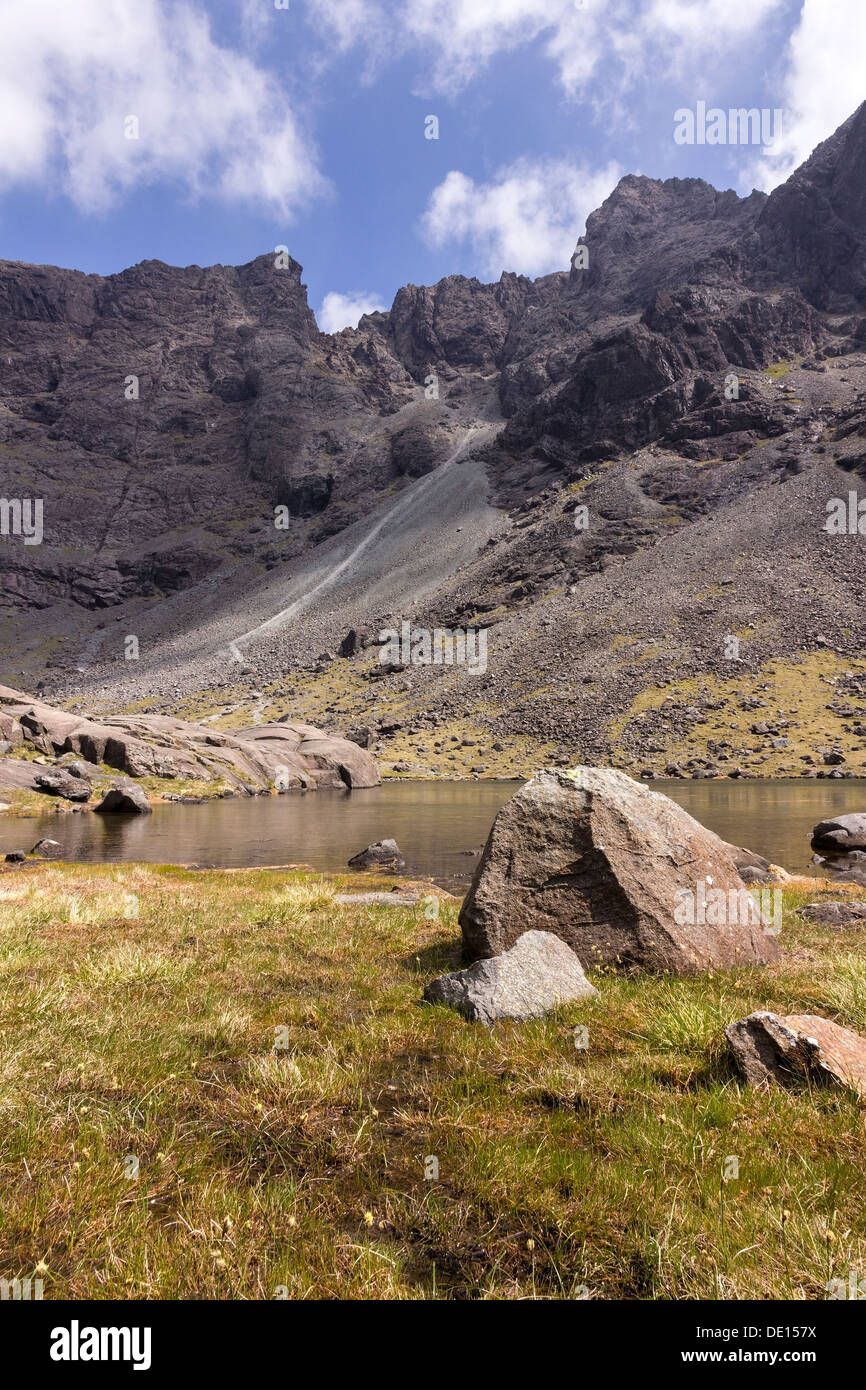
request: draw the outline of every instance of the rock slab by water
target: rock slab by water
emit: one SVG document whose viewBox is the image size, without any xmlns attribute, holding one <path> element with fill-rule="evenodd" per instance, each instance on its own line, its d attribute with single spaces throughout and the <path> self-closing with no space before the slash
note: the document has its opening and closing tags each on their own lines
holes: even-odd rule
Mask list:
<svg viewBox="0 0 866 1390">
<path fill-rule="evenodd" d="M 494 956 L 509 948 L 525 930 L 543 930 L 561 937 L 587 965 L 607 964 L 687 974 L 705 968 L 771 962 L 781 953 L 738 874 L 733 850 L 669 799 L 616 770 L 581 767 L 569 772 L 544 770 L 523 787 L 498 813 L 460 917 L 465 954 L 469 959 Z M 711 891 L 724 897 L 723 922 L 714 922 L 720 911 L 701 910 Z"/>
<path fill-rule="evenodd" d="M 62 769 L 35 775 L 35 783 L 36 789 L 50 795 L 74 802 L 85 802 L 89 799 L 92 789 L 89 781 Z"/>
<path fill-rule="evenodd" d="M 146 796 L 142 789 L 133 783 L 124 783 L 116 786 L 107 792 L 98 806 L 94 808 L 96 813 L 108 813 L 121 812 L 137 814 L 151 814 L 151 809 Z"/>
<path fill-rule="evenodd" d="M 866 813 L 853 813 L 828 819 L 816 824 L 812 832 L 812 848 L 821 854 L 846 855 L 853 851 L 866 850 Z"/>
<path fill-rule="evenodd" d="M 528 1019 L 542 1016 L 558 1004 L 593 996 L 598 993 L 586 978 L 579 959 L 562 940 L 548 932 L 531 930 L 523 933 L 509 950 L 492 959 L 479 961 L 466 969 L 439 977 L 424 988 L 426 1002 L 447 1004 L 469 1020 L 490 1024 L 502 1019 Z"/>
<path fill-rule="evenodd" d="M 30 747 L 52 758 L 74 753 L 94 765 L 105 764 L 131 777 L 180 778 L 202 782 L 220 781 L 239 791 L 262 791 L 274 785 L 278 790 L 332 788 L 366 788 L 380 785 L 376 760 L 356 743 L 327 735 L 317 727 L 285 719 L 277 724 L 227 732 L 167 716 L 137 714 L 93 719 L 56 708 L 8 687 L 0 686 L 0 737 L 11 748 Z M 11 759 L 0 760 L 0 785 L 6 785 Z M 21 784 L 20 762 L 15 764 L 11 785 Z M 37 789 L 32 770 L 23 784 Z"/>
<path fill-rule="evenodd" d="M 751 1085 L 764 1088 L 774 1083 L 785 1086 L 806 1080 L 853 1089 L 861 1099 L 866 1098 L 866 1038 L 819 1016 L 809 1014 L 781 1016 L 762 1010 L 727 1026 L 725 1034 L 740 1072 Z"/>
</svg>

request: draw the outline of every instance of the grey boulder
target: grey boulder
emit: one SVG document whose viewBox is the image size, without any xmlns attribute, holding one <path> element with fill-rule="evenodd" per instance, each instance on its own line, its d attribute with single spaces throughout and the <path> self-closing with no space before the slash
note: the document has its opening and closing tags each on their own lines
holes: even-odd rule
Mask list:
<svg viewBox="0 0 866 1390">
<path fill-rule="evenodd" d="M 825 820 L 815 825 L 812 832 L 811 847 L 822 854 L 845 855 L 855 850 L 866 850 L 866 813 L 852 813 Z"/>
<path fill-rule="evenodd" d="M 449 1005 L 469 1020 L 490 1024 L 503 1019 L 523 1020 L 540 1017 L 559 1004 L 595 996 L 598 992 L 586 979 L 579 959 L 562 940 L 547 931 L 529 931 L 522 934 L 509 950 L 491 959 L 479 961 L 466 969 L 439 977 L 426 986 L 423 996 L 427 1002 Z"/>
<path fill-rule="evenodd" d="M 44 838 L 37 842 L 30 851 L 31 854 L 40 858 L 52 859 L 61 857 L 63 852 L 62 847 L 59 842 L 49 838 Z"/>
<path fill-rule="evenodd" d="M 59 797 L 74 802 L 84 802 L 89 799 L 91 792 L 91 786 L 89 781 L 64 771 L 53 771 L 46 773 L 38 774 L 35 779 L 37 789 L 46 794 Z"/>
<path fill-rule="evenodd" d="M 114 787 L 107 792 L 98 806 L 93 809 L 99 814 L 119 812 L 139 814 L 150 814 L 152 809 L 143 790 L 133 783 L 122 783 Z"/>
<path fill-rule="evenodd" d="M 584 963 L 685 973 L 713 967 L 728 968 L 777 960 L 780 948 L 739 875 L 733 849 L 683 811 L 676 803 L 617 770 L 582 767 L 570 771 L 544 770 L 522 787 L 498 813 L 460 915 L 466 959 L 499 955 L 527 930 L 543 930 L 561 937 Z"/>
</svg>

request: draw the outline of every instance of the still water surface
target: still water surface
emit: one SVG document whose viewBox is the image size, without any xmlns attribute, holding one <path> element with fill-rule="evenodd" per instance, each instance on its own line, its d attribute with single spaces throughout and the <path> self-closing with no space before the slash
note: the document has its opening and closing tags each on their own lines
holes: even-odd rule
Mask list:
<svg viewBox="0 0 866 1390">
<path fill-rule="evenodd" d="M 333 791 L 221 801 L 199 806 L 159 805 L 149 817 L 52 814 L 25 820 L 0 819 L 0 852 L 29 848 L 44 835 L 60 841 L 67 859 L 85 861 L 136 861 L 234 867 L 296 863 L 331 872 L 344 868 L 349 857 L 376 839 L 396 838 L 407 860 L 407 872 L 455 882 L 470 878 L 478 860 L 465 853 L 482 848 L 498 808 L 517 790 L 517 782 L 400 782 L 364 791 Z M 810 862 L 809 833 L 815 822 L 841 812 L 866 811 L 866 780 L 655 781 L 652 788 L 664 792 L 725 839 L 754 850 L 792 871 L 804 871 Z"/>
</svg>

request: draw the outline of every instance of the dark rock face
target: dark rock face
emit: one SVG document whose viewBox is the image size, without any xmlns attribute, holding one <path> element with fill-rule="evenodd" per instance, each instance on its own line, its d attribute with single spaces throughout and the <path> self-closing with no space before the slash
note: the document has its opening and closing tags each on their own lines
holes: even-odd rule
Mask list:
<svg viewBox="0 0 866 1390">
<path fill-rule="evenodd" d="M 479 961 L 464 970 L 439 977 L 424 988 L 424 999 L 430 1003 L 442 1003 L 455 1009 L 469 1020 L 490 1024 L 503 1019 L 523 1020 L 542 1016 L 558 1005 L 594 996 L 598 992 L 586 979 L 580 961 L 566 944 L 551 933 L 533 930 L 523 933 L 509 950 L 491 959 Z"/>
<path fill-rule="evenodd" d="M 749 1084 L 762 1088 L 775 1084 L 788 1086 L 809 1080 L 813 1083 L 851 1088 L 861 1099 L 866 1097 L 866 1039 L 820 1016 L 810 1015 L 779 1016 L 769 1012 L 757 1012 L 726 1027 L 725 1034 L 739 1070 Z"/>
<path fill-rule="evenodd" d="M 866 161 L 866 102 L 785 182 L 769 196 L 751 234 L 743 240 L 743 254 L 750 258 L 750 277 L 759 283 L 798 283 L 808 300 L 824 310 L 861 311 L 866 303 L 866 183 L 862 177 Z"/>
<path fill-rule="evenodd" d="M 689 973 L 702 969 L 769 962 L 779 957 L 779 948 L 739 876 L 730 848 L 667 798 L 615 770 L 580 768 L 568 773 L 545 771 L 533 778 L 499 811 L 460 915 L 465 955 L 471 959 L 501 954 L 526 930 L 546 930 L 562 938 L 586 964 Z"/>
<path fill-rule="evenodd" d="M 250 543 L 238 535 L 237 517 L 247 517 L 259 530 L 273 521 L 273 507 L 284 503 L 299 520 L 322 512 L 338 494 L 354 500 L 363 492 L 372 460 L 368 456 L 336 485 L 338 465 L 352 456 L 353 432 L 339 421 L 366 414 L 375 398 L 399 399 L 410 378 L 386 352 L 349 363 L 344 348 L 319 334 L 295 261 L 269 255 L 240 267 L 174 268 L 152 260 L 107 278 L 0 261 L 0 317 L 4 348 L 0 361 L 0 395 L 6 408 L 0 440 L 10 456 L 9 495 L 45 497 L 45 540 L 39 547 L 3 547 L 6 601 L 41 607 L 61 603 L 104 609 L 140 595 L 158 597 L 201 581 L 227 558 L 241 558 Z M 87 501 L 92 487 L 101 497 L 99 509 Z M 70 484 L 45 487 L 51 473 Z M 381 484 L 388 479 L 388 460 L 380 460 Z M 337 423 L 323 432 L 322 415 Z"/>
<path fill-rule="evenodd" d="M 87 802 L 91 793 L 91 787 L 88 781 L 62 771 L 41 774 L 37 774 L 35 780 L 37 789 L 49 795 L 56 796 L 74 802 Z"/>
<path fill-rule="evenodd" d="M 99 805 L 94 808 L 97 814 L 114 813 L 151 814 L 151 809 L 146 796 L 141 788 L 130 782 L 125 782 L 117 785 L 106 793 Z"/>
<path fill-rule="evenodd" d="M 372 844 L 351 858 L 348 862 L 348 866 L 357 869 L 370 869 L 379 868 L 397 870 L 405 867 L 405 861 L 395 840 L 387 839 Z"/>
</svg>

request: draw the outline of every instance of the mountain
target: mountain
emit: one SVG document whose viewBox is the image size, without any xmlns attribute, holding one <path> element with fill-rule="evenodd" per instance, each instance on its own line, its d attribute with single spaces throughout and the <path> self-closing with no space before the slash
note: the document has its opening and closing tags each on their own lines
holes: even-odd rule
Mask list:
<svg viewBox="0 0 866 1390">
<path fill-rule="evenodd" d="M 287 714 L 335 729 L 355 726 L 397 769 L 486 776 L 524 770 L 540 759 L 610 760 L 645 772 L 853 774 L 866 750 L 866 671 L 859 631 L 865 590 L 860 534 L 827 530 L 828 510 L 857 488 L 866 463 L 866 103 L 773 194 L 719 192 L 703 181 L 626 176 L 589 220 L 571 269 L 533 280 L 506 272 L 495 285 L 461 277 L 400 289 L 391 308 L 335 335 L 319 334 L 295 260 L 275 252 L 240 267 L 172 268 L 152 260 L 110 277 L 0 262 L 0 449 L 4 498 L 44 500 L 43 544 L 12 534 L 1 539 L 3 681 L 111 712 L 181 713 L 227 726 Z M 485 628 L 485 666 L 379 663 L 378 633 L 409 623 L 413 629 Z"/>
</svg>

